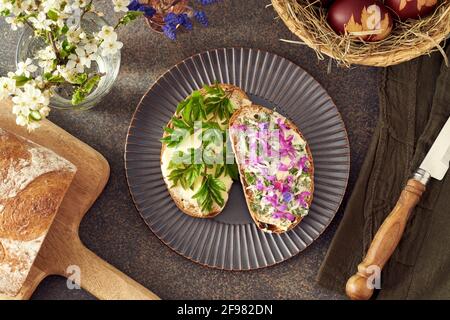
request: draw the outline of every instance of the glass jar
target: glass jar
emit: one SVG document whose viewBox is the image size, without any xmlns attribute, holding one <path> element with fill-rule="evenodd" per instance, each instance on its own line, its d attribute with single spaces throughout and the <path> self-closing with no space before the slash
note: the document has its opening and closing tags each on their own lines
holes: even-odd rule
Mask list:
<svg viewBox="0 0 450 320">
<path fill-rule="evenodd" d="M 91 68 L 85 70 L 90 73 L 94 72 L 103 74 L 100 81 L 90 94 L 86 96 L 82 102 L 76 105 L 72 105 L 71 98 L 72 88 L 68 85 L 55 88 L 50 101 L 50 107 L 59 109 L 76 110 L 86 110 L 92 108 L 102 100 L 111 90 L 119 72 L 121 59 L 120 50 L 115 54 L 104 57 L 99 54 L 96 60 L 92 61 Z M 25 26 L 17 47 L 16 54 L 16 64 L 29 58 L 33 59 L 38 50 L 45 48 L 47 46 L 45 42 L 42 38 L 34 36 L 34 32 L 30 27 Z M 89 13 L 84 15 L 80 22 L 81 27 L 88 33 L 98 32 L 107 22 L 101 17 L 93 13 Z"/>
</svg>

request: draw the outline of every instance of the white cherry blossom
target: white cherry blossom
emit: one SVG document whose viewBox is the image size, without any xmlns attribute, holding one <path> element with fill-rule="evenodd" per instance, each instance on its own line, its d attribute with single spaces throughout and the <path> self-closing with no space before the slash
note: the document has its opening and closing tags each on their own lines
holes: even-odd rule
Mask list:
<svg viewBox="0 0 450 320">
<path fill-rule="evenodd" d="M 22 28 L 24 25 L 23 21 L 15 17 L 14 17 L 8 16 L 10 17 L 6 17 L 5 20 L 7 23 L 11 25 L 11 29 L 15 31 L 19 29 L 17 28 Z"/>
<path fill-rule="evenodd" d="M 101 45 L 102 50 L 102 54 L 103 56 L 112 55 L 114 54 L 123 47 L 123 43 L 119 41 L 113 40 L 107 40 L 109 41 L 104 41 Z"/>
<path fill-rule="evenodd" d="M 15 93 L 16 89 L 16 81 L 10 78 L 6 77 L 1 77 L 0 80 L 0 100 L 2 100 L 9 96 L 10 95 Z"/>
<path fill-rule="evenodd" d="M 46 14 L 44 12 L 40 12 L 37 16 L 38 17 L 33 17 L 29 18 L 29 21 L 33 24 L 34 28 L 38 29 L 39 30 L 51 31 L 51 29 L 50 27 L 53 23 L 53 21 L 48 19 L 47 18 Z"/>
<path fill-rule="evenodd" d="M 19 62 L 17 66 L 17 70 L 15 74 L 20 76 L 21 75 L 26 75 L 24 76 L 29 77 L 32 75 L 30 74 L 34 72 L 37 70 L 37 66 L 33 65 L 33 61 L 29 58 L 27 58 L 26 61 L 23 62 Z"/>
<path fill-rule="evenodd" d="M 101 39 L 105 41 L 116 41 L 117 39 L 117 34 L 112 26 L 103 26 L 100 32 L 99 32 L 97 36 Z"/>
<path fill-rule="evenodd" d="M 72 70 L 75 72 L 79 73 L 83 73 L 84 71 L 84 65 L 82 62 L 81 58 L 76 54 L 71 54 L 68 56 L 69 60 L 66 66 L 68 70 Z"/>
<path fill-rule="evenodd" d="M 81 41 L 86 38 L 86 35 L 84 31 L 80 28 L 76 26 L 71 26 L 73 27 L 70 27 L 67 33 L 67 39 L 70 43 L 77 44 Z"/>
<path fill-rule="evenodd" d="M 130 4 L 130 0 L 112 0 L 114 7 L 114 11 L 117 12 L 128 12 L 128 5 Z"/>
<path fill-rule="evenodd" d="M 43 70 L 44 68 L 44 72 L 51 72 L 54 66 L 54 60 L 56 59 L 56 55 L 52 47 L 50 46 L 45 47 L 47 48 L 38 51 L 37 54 L 38 64 Z"/>
<path fill-rule="evenodd" d="M 3 11 L 7 10 L 12 11 L 13 7 L 13 5 L 11 1 L 9 0 L 0 0 L 0 12 Z"/>
<path fill-rule="evenodd" d="M 85 39 L 82 43 L 86 52 L 91 53 L 96 53 L 98 50 L 98 40 L 94 38 L 89 38 L 91 39 Z"/>
</svg>

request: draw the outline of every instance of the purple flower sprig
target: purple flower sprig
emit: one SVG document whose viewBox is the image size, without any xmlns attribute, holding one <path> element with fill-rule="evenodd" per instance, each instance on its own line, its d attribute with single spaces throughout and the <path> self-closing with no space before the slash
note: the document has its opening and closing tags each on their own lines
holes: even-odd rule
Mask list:
<svg viewBox="0 0 450 320">
<path fill-rule="evenodd" d="M 145 17 L 149 18 L 153 17 L 156 12 L 156 10 L 152 7 L 151 6 L 146 4 L 142 4 L 137 0 L 132 0 L 127 7 L 130 11 L 139 11 L 143 12 Z"/>
<path fill-rule="evenodd" d="M 193 30 L 193 18 L 200 24 L 205 27 L 209 26 L 209 22 L 205 12 L 201 10 L 198 10 L 190 6 L 186 6 L 184 12 L 178 14 L 173 12 L 161 12 L 164 18 L 164 24 L 162 28 L 163 33 L 171 40 L 176 40 L 177 33 L 177 29 L 181 26 L 187 30 Z M 132 0 L 129 5 L 127 9 L 134 11 L 140 11 L 144 12 L 144 15 L 149 18 L 153 17 L 156 13 L 160 13 L 152 7 L 146 4 L 142 4 L 137 0 Z M 197 3 L 204 6 L 213 4 L 218 2 L 222 0 L 196 0 Z"/>
</svg>

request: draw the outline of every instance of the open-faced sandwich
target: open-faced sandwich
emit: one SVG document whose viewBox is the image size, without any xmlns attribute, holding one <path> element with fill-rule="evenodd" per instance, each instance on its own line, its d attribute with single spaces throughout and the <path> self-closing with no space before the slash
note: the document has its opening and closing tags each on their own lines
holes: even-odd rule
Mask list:
<svg viewBox="0 0 450 320">
<path fill-rule="evenodd" d="M 202 218 L 212 217 L 220 213 L 228 200 L 228 194 L 234 179 L 238 180 L 238 172 L 237 167 L 234 163 L 231 148 L 227 148 L 226 133 L 230 119 L 234 112 L 243 106 L 251 104 L 246 94 L 238 87 L 226 84 L 218 84 L 211 86 L 204 86 L 201 90 L 195 91 L 178 105 L 175 114 L 164 129 L 161 153 L 161 170 L 170 194 L 179 209 L 191 216 Z"/>
<path fill-rule="evenodd" d="M 241 180 L 250 214 L 259 228 L 267 232 L 282 233 L 295 227 L 309 211 L 314 188 L 313 177 L 314 172 L 312 155 L 306 141 L 296 126 L 290 121 L 276 112 L 260 106 L 253 105 L 244 107 L 235 112 L 230 121 L 230 138 L 238 166 Z"/>
</svg>

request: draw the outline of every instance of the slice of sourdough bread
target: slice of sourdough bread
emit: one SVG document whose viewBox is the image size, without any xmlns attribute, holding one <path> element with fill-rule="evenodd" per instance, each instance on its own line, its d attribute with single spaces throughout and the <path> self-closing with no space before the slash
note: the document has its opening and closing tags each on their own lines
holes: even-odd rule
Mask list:
<svg viewBox="0 0 450 320">
<path fill-rule="evenodd" d="M 312 201 L 314 186 L 313 178 L 314 174 L 313 160 L 311 152 L 304 137 L 294 123 L 274 111 L 261 106 L 253 105 L 243 107 L 234 113 L 229 122 L 230 130 L 230 138 L 240 174 L 240 177 L 249 211 L 256 225 L 263 231 L 277 233 L 283 233 L 293 228 L 300 223 L 303 217 L 307 214 Z M 290 154 L 283 157 L 280 152 L 275 156 L 268 151 L 259 151 L 251 150 L 251 140 L 266 144 L 273 151 L 282 144 L 275 145 L 269 138 L 268 131 L 278 138 L 281 131 L 288 142 L 283 146 L 288 146 Z M 260 134 L 265 128 L 265 136 Z M 279 122 L 283 127 L 282 131 Z M 278 151 L 283 151 L 280 147 Z"/>
<path fill-rule="evenodd" d="M 230 176 L 221 174 L 220 179 L 224 184 L 227 191 L 220 192 L 224 201 L 223 207 L 214 202 L 211 212 L 204 212 L 198 203 L 197 199 L 193 198 L 200 188 L 201 182 L 200 178 L 195 182 L 194 187 L 185 189 L 179 184 L 174 186 L 168 177 L 170 173 L 169 164 L 174 155 L 179 151 L 186 152 L 191 148 L 197 149 L 201 146 L 201 141 L 193 135 L 184 139 L 182 143 L 175 147 L 169 147 L 163 142 L 161 152 L 161 168 L 164 180 L 171 196 L 178 208 L 185 213 L 191 216 L 201 218 L 210 218 L 215 216 L 222 211 L 228 199 L 228 194 L 233 182 Z M 228 84 L 220 84 L 220 86 L 229 96 L 229 98 L 235 110 L 239 109 L 243 106 L 252 104 L 245 92 L 238 87 Z M 226 129 L 229 124 L 223 124 L 215 118 L 209 118 L 207 121 L 217 122 L 222 129 Z M 208 95 L 205 90 L 201 88 L 200 93 L 204 96 Z M 166 127 L 173 128 L 171 120 Z M 181 116 L 175 114 L 176 117 L 181 118 Z M 163 137 L 167 136 L 166 132 Z"/>
</svg>

